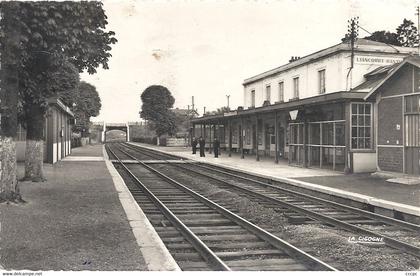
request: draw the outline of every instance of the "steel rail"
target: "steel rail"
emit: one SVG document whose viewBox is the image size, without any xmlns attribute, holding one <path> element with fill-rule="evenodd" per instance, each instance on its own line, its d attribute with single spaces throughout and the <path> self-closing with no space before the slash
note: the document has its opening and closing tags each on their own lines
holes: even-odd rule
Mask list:
<svg viewBox="0 0 420 276">
<path fill-rule="evenodd" d="M 198 237 L 163 203 L 134 175 L 112 150 L 109 146 L 107 146 L 109 151 L 113 154 L 120 164 L 135 182 L 138 187 L 142 189 L 149 198 L 160 210 L 165 216 L 181 233 L 192 245 L 206 261 L 210 264 L 213 269 L 223 271 L 231 271 L 231 269 Z"/>
<path fill-rule="evenodd" d="M 190 163 L 195 166 L 203 168 L 208 170 L 217 172 L 237 178 L 258 184 L 262 186 L 271 188 L 291 195 L 300 197 L 311 200 L 320 202 L 339 208 L 358 213 L 364 216 L 386 223 L 402 227 L 409 230 L 413 230 L 420 233 L 420 225 L 415 224 L 408 222 L 385 216 L 380 214 L 374 213 L 364 210 L 321 198 L 296 191 L 290 190 L 271 184 L 267 183 L 254 179 L 243 176 L 238 175 L 218 169 L 213 167 L 215 165 L 206 165 L 194 163 Z M 123 145 L 134 150 L 137 149 L 131 146 Z M 267 180 L 281 182 L 279 181 L 268 178 Z M 141 147 L 149 151 L 153 151 L 152 150 Z"/>
<path fill-rule="evenodd" d="M 245 193 L 251 196 L 257 197 L 267 201 L 293 210 L 297 212 L 305 214 L 309 217 L 327 224 L 333 225 L 342 229 L 377 237 L 382 237 L 385 244 L 396 249 L 407 252 L 415 256 L 420 258 L 420 248 L 384 235 L 376 233 L 358 226 L 353 225 L 339 220 L 332 217 L 320 214 L 292 204 L 273 197 L 268 196 L 250 189 L 239 186 L 220 179 L 219 178 L 202 173 L 195 170 L 176 165 L 178 167 L 214 180 L 220 182 L 224 185 L 229 186 L 235 189 Z"/>
<path fill-rule="evenodd" d="M 316 258 L 265 230 L 255 225 L 239 216 L 216 203 L 208 199 L 182 184 L 138 159 L 134 156 L 127 152 L 123 152 L 136 160 L 143 166 L 160 177 L 186 192 L 209 207 L 215 210 L 232 221 L 245 228 L 273 246 L 285 252 L 290 256 L 302 261 L 306 264 L 309 264 L 308 268 L 317 270 L 338 271 L 335 268 Z"/>
<path fill-rule="evenodd" d="M 192 169 L 177 165 L 173 165 L 175 166 L 194 173 L 217 181 L 225 185 L 232 187 L 249 195 L 256 196 L 261 199 L 271 202 L 304 214 L 313 219 L 350 231 L 383 238 L 384 243 L 389 246 L 396 249 L 407 252 L 415 256 L 420 258 L 420 248 L 384 235 L 344 222 L 329 216 L 323 215 L 278 199 L 263 194 L 228 182 L 219 178 L 202 173 Z M 362 210 L 326 200 L 317 198 L 309 195 L 305 195 L 298 192 L 285 190 L 285 189 L 269 184 L 256 180 L 236 175 L 216 169 L 210 168 L 196 164 L 192 165 L 198 166 L 239 178 L 245 180 L 288 193 L 324 202 L 328 204 L 332 204 L 338 207 L 343 208 L 366 215 L 370 217 L 373 215 L 374 219 L 380 220 L 381 216 Z M 402 221 L 397 220 L 386 217 L 382 218 L 387 221 L 391 221 L 399 225 Z M 404 224 L 410 225 L 410 231 L 417 228 L 419 226 L 405 222 Z"/>
<path fill-rule="evenodd" d="M 288 190 L 284 188 L 257 180 L 242 176 L 236 175 L 232 173 L 221 170 L 204 165 L 195 163 L 193 165 L 210 170 L 210 171 L 214 171 L 228 175 L 237 178 L 255 183 L 265 187 L 268 187 L 285 193 L 296 196 L 311 200 L 320 202 L 340 208 L 345 209 L 349 211 L 356 212 L 372 219 L 379 220 L 379 221 L 399 226 L 407 229 L 416 231 L 420 233 L 420 225 L 418 225 L 408 222 L 385 216 L 367 211 L 328 200 L 299 192 L 291 190 Z"/>
</svg>

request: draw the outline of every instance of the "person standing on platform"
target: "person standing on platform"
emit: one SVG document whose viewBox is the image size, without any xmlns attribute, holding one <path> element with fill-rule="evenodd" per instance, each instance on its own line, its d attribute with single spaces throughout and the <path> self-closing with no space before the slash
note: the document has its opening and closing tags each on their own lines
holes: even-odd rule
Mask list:
<svg viewBox="0 0 420 276">
<path fill-rule="evenodd" d="M 220 143 L 218 139 L 216 137 L 214 140 L 214 157 L 217 158 L 218 158 L 219 154 L 220 147 Z"/>
<path fill-rule="evenodd" d="M 192 144 L 192 154 L 196 154 L 197 146 L 198 143 L 196 137 L 193 137 Z"/>
<path fill-rule="evenodd" d="M 205 157 L 205 141 L 202 136 L 201 138 L 200 136 L 199 140 L 200 152 L 200 157 Z"/>
</svg>

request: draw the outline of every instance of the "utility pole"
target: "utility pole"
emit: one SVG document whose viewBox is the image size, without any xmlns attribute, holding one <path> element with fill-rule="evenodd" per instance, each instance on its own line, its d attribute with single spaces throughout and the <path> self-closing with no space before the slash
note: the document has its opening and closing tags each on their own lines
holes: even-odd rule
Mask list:
<svg viewBox="0 0 420 276">
<path fill-rule="evenodd" d="M 418 6 L 417 5 L 416 12 L 416 13 L 418 21 L 417 23 L 418 23 L 417 29 L 418 43 L 418 54 L 420 57 L 420 7 Z"/>
<path fill-rule="evenodd" d="M 227 99 L 227 107 L 229 111 L 230 109 L 229 101 L 230 95 L 226 95 Z"/>
<path fill-rule="evenodd" d="M 347 76 L 347 81 L 349 90 L 353 89 L 352 88 L 352 82 L 351 77 L 350 75 L 354 66 L 354 45 L 358 35 L 359 21 L 358 23 L 359 17 L 354 17 L 349 20 L 348 21 L 349 25 L 348 26 L 348 34 L 350 39 L 351 53 L 351 63 Z M 350 76 L 350 80 L 349 82 L 349 78 Z"/>
<path fill-rule="evenodd" d="M 351 42 L 351 68 L 353 68 L 354 64 L 354 44 L 358 36 L 358 21 L 359 17 L 355 17 L 348 21 L 349 23 L 348 29 Z"/>
</svg>

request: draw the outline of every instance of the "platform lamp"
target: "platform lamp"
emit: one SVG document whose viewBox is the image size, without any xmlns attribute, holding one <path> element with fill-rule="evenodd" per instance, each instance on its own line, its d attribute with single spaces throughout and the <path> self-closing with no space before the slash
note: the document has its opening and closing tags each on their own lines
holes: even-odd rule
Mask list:
<svg viewBox="0 0 420 276">
<path fill-rule="evenodd" d="M 227 99 L 227 109 L 230 110 L 229 104 L 230 105 L 229 103 L 230 95 L 226 95 Z"/>
</svg>

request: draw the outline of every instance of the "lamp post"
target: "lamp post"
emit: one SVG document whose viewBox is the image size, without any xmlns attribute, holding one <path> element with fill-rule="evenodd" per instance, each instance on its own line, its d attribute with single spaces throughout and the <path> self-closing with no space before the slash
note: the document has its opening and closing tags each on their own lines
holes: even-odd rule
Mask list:
<svg viewBox="0 0 420 276">
<path fill-rule="evenodd" d="M 229 101 L 230 95 L 226 95 L 227 99 L 227 106 L 228 110 L 230 110 L 229 103 Z"/>
</svg>

